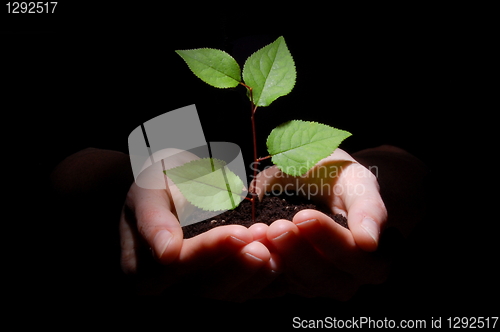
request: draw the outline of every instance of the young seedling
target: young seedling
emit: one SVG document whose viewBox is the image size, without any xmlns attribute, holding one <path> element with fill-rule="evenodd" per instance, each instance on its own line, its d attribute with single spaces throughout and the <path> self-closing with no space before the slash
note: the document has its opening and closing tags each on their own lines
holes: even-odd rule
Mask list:
<svg viewBox="0 0 500 332">
<path fill-rule="evenodd" d="M 272 162 L 283 172 L 292 176 L 302 176 L 322 159 L 330 155 L 350 133 L 320 123 L 295 120 L 286 122 L 272 130 L 267 140 L 269 156 L 261 158 L 258 156 L 255 117 L 258 107 L 267 107 L 278 98 L 291 93 L 296 81 L 296 70 L 294 61 L 283 37 L 279 37 L 277 40 L 254 53 L 246 61 L 242 72 L 236 60 L 224 51 L 207 48 L 176 51 L 184 60 L 195 75 L 208 84 L 217 88 L 234 88 L 240 85 L 246 87 L 250 105 L 250 117 L 252 129 L 253 151 L 253 158 L 256 166 L 264 159 L 272 158 Z M 228 169 L 224 161 L 211 158 L 205 158 L 165 171 L 183 194 L 192 204 L 206 210 L 215 211 L 233 209 L 237 206 L 244 191 L 244 185 L 240 178 Z M 257 197 L 255 187 L 250 193 L 250 197 L 243 197 L 252 202 L 252 219 L 255 223 L 255 202 Z M 253 167 L 253 179 L 257 177 L 258 167 Z"/>
</svg>

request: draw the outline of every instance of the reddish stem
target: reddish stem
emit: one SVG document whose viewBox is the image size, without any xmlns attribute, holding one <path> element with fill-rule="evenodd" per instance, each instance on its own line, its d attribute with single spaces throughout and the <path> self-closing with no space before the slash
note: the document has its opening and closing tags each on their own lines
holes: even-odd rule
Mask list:
<svg viewBox="0 0 500 332">
<path fill-rule="evenodd" d="M 272 156 L 265 156 L 267 157 L 258 158 L 257 160 L 258 162 L 268 159 L 272 158 Z"/>
<path fill-rule="evenodd" d="M 241 82 L 240 84 L 247 88 L 248 92 L 249 90 L 251 105 L 251 122 L 252 126 L 253 146 L 253 152 L 254 162 L 257 163 L 257 166 L 259 165 L 260 159 L 258 158 L 257 147 L 256 129 L 255 120 L 255 114 L 258 107 L 254 104 L 253 97 L 253 88 L 248 86 Z M 250 192 L 251 196 L 250 200 L 252 203 L 252 222 L 256 223 L 255 222 L 255 217 L 256 211 L 255 213 L 256 190 L 255 183 Z M 253 180 L 256 179 L 258 167 L 253 167 L 254 169 Z"/>
<path fill-rule="evenodd" d="M 253 105 L 253 100 L 252 102 L 252 111 L 251 120 L 252 126 L 253 142 L 254 158 L 254 162 L 257 164 L 252 168 L 254 168 L 253 181 L 255 181 L 259 164 L 258 156 L 257 151 L 256 128 L 255 123 L 255 112 L 257 108 L 257 107 Z M 255 222 L 255 211 L 256 189 L 256 182 L 254 182 L 254 185 L 251 190 L 252 200 L 252 222 L 256 223 Z"/>
</svg>

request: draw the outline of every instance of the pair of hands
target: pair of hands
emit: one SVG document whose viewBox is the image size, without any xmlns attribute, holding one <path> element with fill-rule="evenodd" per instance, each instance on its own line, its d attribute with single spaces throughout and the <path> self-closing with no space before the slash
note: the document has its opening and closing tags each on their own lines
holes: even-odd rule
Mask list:
<svg viewBox="0 0 500 332">
<path fill-rule="evenodd" d="M 387 211 L 379 193 L 379 188 L 376 177 L 344 151 L 337 149 L 332 155 L 322 160 L 303 177 L 286 176 L 275 167 L 269 168 L 260 173 L 254 182 L 260 198 L 273 188 L 312 188 L 324 194 L 315 198 L 328 205 L 334 213 L 340 213 L 347 216 L 349 229 L 345 229 L 323 213 L 315 210 L 304 210 L 297 213 L 292 220 L 276 220 L 269 226 L 259 223 L 247 228 L 236 225 L 218 227 L 190 239 L 183 239 L 182 229 L 174 212 L 173 203 L 179 193 L 160 189 L 143 189 L 134 183 L 128 193 L 120 221 L 121 255 L 122 268 L 126 274 L 137 274 L 138 292 L 145 294 L 157 294 L 182 288 L 189 289 L 196 294 L 212 298 L 235 301 L 242 301 L 252 298 L 279 296 L 288 293 L 309 297 L 319 296 L 348 300 L 362 284 L 383 282 L 388 274 L 388 263 L 373 252 L 377 249 L 381 231 L 387 220 Z M 150 247 L 153 254 L 143 255 Z"/>
</svg>

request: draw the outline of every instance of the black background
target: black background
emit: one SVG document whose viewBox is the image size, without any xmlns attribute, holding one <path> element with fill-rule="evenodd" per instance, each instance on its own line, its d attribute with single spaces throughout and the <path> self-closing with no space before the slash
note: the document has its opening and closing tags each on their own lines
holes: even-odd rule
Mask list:
<svg viewBox="0 0 500 332">
<path fill-rule="evenodd" d="M 494 244 L 495 216 L 488 204 L 494 195 L 495 163 L 483 149 L 489 146 L 486 124 L 498 121 L 485 111 L 495 109 L 487 101 L 494 91 L 490 80 L 494 39 L 487 8 L 382 7 L 320 8 L 290 12 L 255 8 L 255 3 L 236 13 L 211 5 L 199 15 L 188 9 L 127 3 L 118 7 L 59 3 L 55 15 L 6 15 L 2 7 L 1 63 L 4 164 L 5 274 L 10 277 L 4 286 L 13 313 L 36 313 L 41 325 L 57 326 L 66 315 L 76 322 L 93 324 L 96 318 L 109 317 L 110 326 L 131 320 L 135 322 L 165 321 L 165 329 L 178 319 L 185 324 L 213 326 L 263 326 L 290 327 L 294 316 L 312 319 L 328 316 L 417 317 L 426 318 L 453 315 L 492 315 L 498 294 L 497 250 Z M 392 279 L 383 286 L 366 287 L 347 305 L 321 299 L 288 298 L 231 305 L 212 301 L 177 303 L 146 298 L 129 298 L 94 290 L 85 295 L 87 272 L 66 279 L 63 272 L 69 237 L 83 228 L 100 230 L 93 222 L 73 224 L 71 215 L 62 224 L 50 218 L 59 207 L 44 199 L 48 176 L 55 165 L 70 154 L 88 146 L 127 152 L 127 136 L 134 128 L 153 117 L 190 104 L 196 103 L 207 141 L 231 141 L 240 145 L 248 162 L 251 155 L 249 109 L 242 89 L 220 90 L 208 86 L 193 75 L 174 50 L 203 47 L 220 48 L 234 55 L 241 65 L 252 52 L 276 39 L 283 34 L 297 66 L 297 83 L 291 94 L 258 111 L 259 150 L 264 152 L 266 135 L 277 125 L 291 119 L 316 120 L 354 133 L 341 147 L 349 152 L 388 143 L 401 147 L 423 160 L 431 171 L 428 181 L 429 215 L 415 231 Z M 34 323 L 15 319 L 13 327 Z"/>
</svg>

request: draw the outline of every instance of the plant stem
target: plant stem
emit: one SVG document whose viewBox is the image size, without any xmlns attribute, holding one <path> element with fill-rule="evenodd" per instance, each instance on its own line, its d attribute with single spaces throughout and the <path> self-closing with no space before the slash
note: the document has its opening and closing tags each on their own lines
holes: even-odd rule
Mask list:
<svg viewBox="0 0 500 332">
<path fill-rule="evenodd" d="M 253 146 L 253 151 L 254 163 L 256 163 L 257 167 L 253 167 L 254 170 L 253 179 L 254 182 L 257 175 L 258 167 L 260 164 L 260 159 L 258 158 L 257 147 L 256 129 L 255 120 L 255 114 L 258 107 L 254 104 L 253 97 L 253 89 L 245 84 L 241 82 L 239 83 L 244 86 L 249 91 L 251 106 L 251 122 L 252 126 Z M 256 213 L 255 209 L 256 195 L 257 197 L 255 182 L 250 192 L 252 207 L 252 222 L 255 223 L 256 217 L 255 218 Z"/>
<path fill-rule="evenodd" d="M 260 163 L 258 159 L 257 148 L 256 132 L 255 119 L 255 114 L 257 107 L 253 105 L 253 100 L 252 103 L 252 111 L 251 120 L 252 126 L 253 142 L 254 158 L 254 162 L 257 164 L 252 168 L 254 168 L 254 172 L 253 177 L 254 184 L 251 190 L 252 200 L 252 222 L 255 223 L 255 211 L 256 189 L 256 180 L 258 167 L 260 166 Z"/>
<path fill-rule="evenodd" d="M 270 156 L 268 156 L 260 158 L 257 159 L 258 162 L 268 159 L 272 158 L 271 154 Z"/>
</svg>

